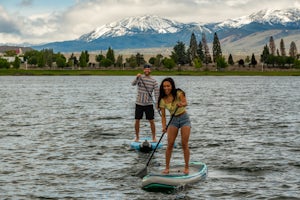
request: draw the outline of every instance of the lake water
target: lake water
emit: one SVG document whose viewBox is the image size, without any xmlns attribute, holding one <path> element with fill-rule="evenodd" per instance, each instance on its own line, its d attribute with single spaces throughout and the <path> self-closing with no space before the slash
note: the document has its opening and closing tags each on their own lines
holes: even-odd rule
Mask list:
<svg viewBox="0 0 300 200">
<path fill-rule="evenodd" d="M 192 121 L 192 131 L 190 139 L 191 160 L 206 162 L 209 171 L 207 179 L 180 189 L 171 194 L 147 192 L 141 189 L 141 179 L 134 175 L 146 165 L 149 154 L 139 153 L 128 148 L 134 137 L 134 103 L 137 89 L 130 84 L 134 77 L 124 76 L 46 76 L 33 77 L 26 76 L 0 76 L 0 156 L 0 199 L 7 199 L 299 199 L 300 192 L 300 77 L 200 77 L 178 76 L 173 77 L 179 87 L 185 91 L 189 103 L 188 112 Z M 164 165 L 164 149 L 159 149 L 153 157 L 149 170 Z M 171 165 L 184 163 L 179 139 L 178 144 L 174 150 Z M 149 135 L 150 129 L 148 122 L 144 120 L 141 123 L 141 135 Z M 157 136 L 161 135 L 160 116 L 156 113 Z M 160 82 L 164 77 L 154 77 Z"/>
</svg>

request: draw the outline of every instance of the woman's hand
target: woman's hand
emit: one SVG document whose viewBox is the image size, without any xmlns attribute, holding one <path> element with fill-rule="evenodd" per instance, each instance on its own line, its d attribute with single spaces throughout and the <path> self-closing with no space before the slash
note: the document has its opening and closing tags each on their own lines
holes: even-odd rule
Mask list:
<svg viewBox="0 0 300 200">
<path fill-rule="evenodd" d="M 162 130 L 163 133 L 166 133 L 167 132 L 167 128 L 165 127 L 163 127 Z"/>
<path fill-rule="evenodd" d="M 177 103 L 178 108 L 179 107 L 183 107 L 186 106 L 186 103 L 182 102 L 181 102 Z"/>
</svg>

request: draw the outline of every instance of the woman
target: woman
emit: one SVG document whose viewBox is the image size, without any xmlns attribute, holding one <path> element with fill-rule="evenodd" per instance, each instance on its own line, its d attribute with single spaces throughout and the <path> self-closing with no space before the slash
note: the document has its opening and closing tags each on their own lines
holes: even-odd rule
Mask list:
<svg viewBox="0 0 300 200">
<path fill-rule="evenodd" d="M 175 87 L 175 81 L 171 78 L 165 78 L 162 82 L 160 86 L 160 92 L 158 101 L 162 116 L 162 124 L 163 132 L 167 132 L 168 138 L 168 145 L 166 151 L 166 165 L 165 170 L 162 172 L 168 175 L 170 166 L 170 161 L 174 143 L 178 134 L 179 129 L 181 129 L 181 138 L 183 151 L 184 155 L 185 167 L 183 173 L 188 175 L 189 171 L 189 163 L 190 153 L 188 144 L 191 128 L 191 123 L 188 115 L 186 111 L 187 102 L 184 91 L 180 89 Z M 166 127 L 166 109 L 169 110 L 170 114 L 174 116 L 170 123 L 169 127 Z"/>
</svg>

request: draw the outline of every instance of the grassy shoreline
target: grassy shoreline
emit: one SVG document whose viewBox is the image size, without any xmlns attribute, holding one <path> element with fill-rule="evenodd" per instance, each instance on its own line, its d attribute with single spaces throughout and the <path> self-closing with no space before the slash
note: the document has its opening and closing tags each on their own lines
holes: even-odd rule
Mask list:
<svg viewBox="0 0 300 200">
<path fill-rule="evenodd" d="M 142 72 L 142 70 L 34 70 L 12 69 L 0 69 L 0 76 L 84 76 L 82 75 L 91 76 L 128 76 L 135 75 Z M 263 71 L 265 72 L 259 71 L 152 71 L 152 75 L 159 76 L 179 76 L 183 75 L 188 76 L 300 76 L 300 70 L 293 70 L 289 71 Z"/>
</svg>

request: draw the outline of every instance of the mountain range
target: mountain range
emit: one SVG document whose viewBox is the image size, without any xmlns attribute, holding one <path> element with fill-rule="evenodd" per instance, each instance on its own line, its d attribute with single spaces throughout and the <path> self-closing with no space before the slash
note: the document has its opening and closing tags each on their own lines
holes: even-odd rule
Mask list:
<svg viewBox="0 0 300 200">
<path fill-rule="evenodd" d="M 198 42 L 202 39 L 203 32 L 210 47 L 211 45 L 215 31 L 219 38 L 223 53 L 244 54 L 261 53 L 264 45 L 268 44 L 271 35 L 273 37 L 278 48 L 280 40 L 283 39 L 287 50 L 293 40 L 300 49 L 300 9 L 295 8 L 280 10 L 261 10 L 248 16 L 244 16 L 239 18 L 226 20 L 222 22 L 210 23 L 198 23 L 194 22 L 188 23 L 182 23 L 153 15 L 149 15 L 126 18 L 122 20 L 103 25 L 96 28 L 92 31 L 81 36 L 78 39 L 60 42 L 56 42 L 40 45 L 32 46 L 32 48 L 39 50 L 47 48 L 51 48 L 56 52 L 80 52 L 85 50 L 94 51 L 107 50 L 110 46 L 113 50 L 159 48 L 171 49 L 180 41 L 184 42 L 188 48 L 192 32 L 194 33 Z"/>
</svg>

